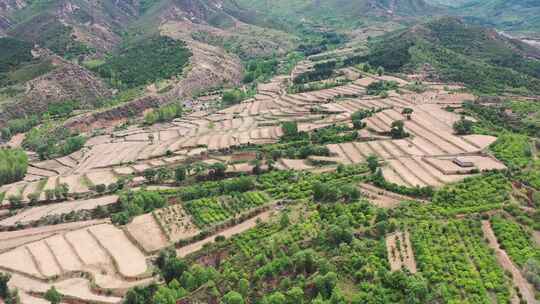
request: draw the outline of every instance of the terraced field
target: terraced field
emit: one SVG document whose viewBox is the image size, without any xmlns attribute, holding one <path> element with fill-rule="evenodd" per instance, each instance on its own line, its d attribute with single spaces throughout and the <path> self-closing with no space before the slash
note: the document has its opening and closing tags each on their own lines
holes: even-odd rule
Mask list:
<svg viewBox="0 0 540 304">
<path fill-rule="evenodd" d="M 444 85 L 433 85 L 424 94 L 406 91 L 407 80 L 388 76 L 369 76 L 335 88 L 297 94 L 284 94 L 283 77 L 275 78 L 270 84 L 261 84 L 257 95 L 251 100 L 214 112 L 194 112 L 174 121 L 147 127 L 134 127 L 90 138 L 83 150 L 62 158 L 31 163 L 25 181 L 3 186 L 0 191 L 5 193 L 2 207 L 10 207 L 9 196 L 20 196 L 24 203 L 29 203 L 31 194 L 38 195 L 38 205 L 48 200 L 46 193 L 65 184 L 69 187 L 69 201 L 24 209 L 0 221 L 0 227 L 13 227 L 19 224 L 29 224 L 47 216 L 92 209 L 117 202 L 115 196 L 94 197 L 98 184 L 108 187 L 123 177 L 135 175 L 138 183 L 144 183 L 143 173 L 148 169 L 174 166 L 199 160 L 210 165 L 218 159 L 231 160 L 230 150 L 248 146 L 277 143 L 283 134 L 282 122 L 297 121 L 299 131 L 310 131 L 338 124 L 352 125 L 351 115 L 358 110 L 377 110 L 375 114 L 365 120 L 367 127 L 360 131 L 357 141 L 326 145 L 331 156 L 311 156 L 306 159 L 278 158 L 274 165 L 276 169 L 320 172 L 334 169 L 336 164 L 356 164 L 365 162 L 370 155 L 376 155 L 383 164 L 382 173 L 388 181 L 405 186 L 442 186 L 481 171 L 506 168 L 502 163 L 483 152 L 497 138 L 479 135 L 454 136 L 452 126 L 461 116 L 442 109 L 448 105 L 458 106 L 465 100 L 473 99 L 472 95 L 445 91 Z M 248 192 L 240 194 L 187 201 L 136 217 L 125 227 L 116 227 L 104 221 L 83 222 L 0 233 L 0 269 L 14 274 L 10 284 L 20 289 L 23 303 L 39 303 L 41 295 L 53 284 L 70 301 L 88 303 L 119 303 L 127 288 L 147 283 L 153 280 L 147 259 L 161 249 L 196 236 L 204 230 L 226 222 L 240 214 L 264 205 L 270 201 L 264 193 Z M 416 267 L 408 233 L 399 233 L 387 237 L 387 242 L 392 270 L 406 268 L 415 273 Z M 395 207 L 399 202 L 408 198 L 365 184 L 355 185 L 366 197 L 380 207 Z M 380 80 L 398 81 L 401 93 L 391 92 L 386 98 L 366 96 L 366 86 Z M 256 226 L 256 218 L 267 219 L 272 212 L 265 212 L 217 233 L 227 237 Z M 176 248 L 180 256 L 185 256 L 198 250 L 216 238 L 214 234 L 200 241 Z M 391 139 L 388 135 L 392 122 L 402 120 L 411 136 L 403 139 Z M 253 163 L 230 163 L 226 173 L 252 173 Z M 404 108 L 414 109 L 410 120 L 401 114 Z M 473 166 L 462 167 L 455 163 L 456 158 Z M 332 165 L 320 166 L 321 161 Z M 89 199 L 75 199 L 84 195 Z"/>
<path fill-rule="evenodd" d="M 42 294 L 53 284 L 58 288 L 62 287 L 61 292 L 67 297 L 73 299 L 93 300 L 99 302 L 118 303 L 120 299 L 113 294 L 120 295 L 128 287 L 146 282 L 152 278 L 148 267 L 145 255 L 129 240 L 122 230 L 106 223 L 92 222 L 78 228 L 74 226 L 57 229 L 50 229 L 40 228 L 41 231 L 24 230 L 11 235 L 9 240 L 18 241 L 23 244 L 0 254 L 0 268 L 16 275 L 10 284 L 24 292 Z M 102 296 L 99 291 L 110 289 L 113 295 Z M 76 273 L 86 274 L 84 278 L 72 279 Z M 94 280 L 96 287 L 91 289 L 87 278 Z M 42 239 L 30 241 L 33 237 Z"/>
</svg>

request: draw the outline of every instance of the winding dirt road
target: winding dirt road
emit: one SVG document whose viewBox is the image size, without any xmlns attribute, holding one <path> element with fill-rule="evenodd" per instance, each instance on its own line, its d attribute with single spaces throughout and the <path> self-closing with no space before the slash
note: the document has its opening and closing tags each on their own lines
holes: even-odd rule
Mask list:
<svg viewBox="0 0 540 304">
<path fill-rule="evenodd" d="M 512 273 L 513 282 L 515 286 L 517 286 L 524 299 L 530 304 L 534 304 L 536 303 L 533 286 L 526 280 L 518 268 L 514 265 L 509 257 L 505 251 L 501 249 L 494 233 L 491 226 L 490 222 L 486 220 L 487 221 L 482 221 L 482 229 L 486 238 L 487 238 L 490 247 L 494 249 L 496 253 L 496 257 L 500 265 L 506 270 Z"/>
</svg>

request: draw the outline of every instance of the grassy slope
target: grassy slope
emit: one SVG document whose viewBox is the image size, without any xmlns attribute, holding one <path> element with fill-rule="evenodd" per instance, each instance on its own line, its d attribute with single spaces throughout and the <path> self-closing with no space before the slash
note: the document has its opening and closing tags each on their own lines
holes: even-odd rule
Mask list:
<svg viewBox="0 0 540 304">
<path fill-rule="evenodd" d="M 361 0 L 357 1 L 337 0 L 320 1 L 300 0 L 279 0 L 275 1 L 257 0 L 236 0 L 235 2 L 240 8 L 257 12 L 261 17 L 265 18 L 267 22 L 286 21 L 290 21 L 297 23 L 300 21 L 315 24 L 336 27 L 350 28 L 361 25 L 369 21 L 376 20 L 390 16 L 392 14 L 402 16 L 416 16 L 424 14 L 429 14 L 437 10 L 422 0 L 403 0 L 397 1 L 395 6 L 391 5 L 389 1 L 383 1 Z"/>
<path fill-rule="evenodd" d="M 500 92 L 508 89 L 519 90 L 526 89 L 536 94 L 540 92 L 540 61 L 525 58 L 538 55 L 536 51 L 519 42 L 505 38 L 487 29 L 468 25 L 456 19 L 450 18 L 443 18 L 403 31 L 394 32 L 384 36 L 372 43 L 369 58 L 370 64 L 383 66 L 391 71 L 412 70 L 427 62 L 435 67 L 444 80 L 462 82 L 479 92 L 486 93 Z"/>
<path fill-rule="evenodd" d="M 452 13 L 459 15 L 468 17 L 470 20 L 480 24 L 493 26 L 506 31 L 525 32 L 540 33 L 540 2 L 533 0 L 461 0 L 457 1 L 441 0 L 427 0 L 432 3 L 451 6 L 452 8 Z"/>
</svg>

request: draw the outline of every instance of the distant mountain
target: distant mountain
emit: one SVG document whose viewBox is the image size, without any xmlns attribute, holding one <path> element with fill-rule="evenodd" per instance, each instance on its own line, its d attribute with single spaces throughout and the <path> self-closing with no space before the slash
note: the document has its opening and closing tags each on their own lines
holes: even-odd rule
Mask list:
<svg viewBox="0 0 540 304">
<path fill-rule="evenodd" d="M 501 30 L 526 33 L 540 34 L 540 1 L 536 0 L 459 0 L 455 1 L 443 0 L 427 0 L 430 4 L 445 5 L 452 7 L 449 13 L 466 17 L 468 21 L 483 25 L 495 27 Z"/>
<path fill-rule="evenodd" d="M 512 39 L 498 33 L 495 30 L 468 24 L 457 18 L 442 18 L 426 23 L 413 26 L 407 29 L 385 35 L 371 42 L 369 55 L 364 59 L 376 66 L 382 66 L 391 71 L 399 71 L 416 72 L 428 66 L 434 70 L 439 78 L 446 81 L 462 82 L 480 93 L 499 93 L 507 91 L 518 91 L 540 94 L 540 51 L 518 40 Z"/>
<path fill-rule="evenodd" d="M 342 27 L 354 27 L 373 20 L 381 20 L 387 18 L 420 16 L 433 14 L 439 11 L 437 7 L 428 3 L 424 0 L 357 0 L 353 1 L 347 0 L 271 0 L 226 0 L 225 3 L 235 7 L 250 11 L 266 19 L 267 23 L 274 22 L 285 22 L 296 23 L 301 22 L 322 25 Z"/>
</svg>

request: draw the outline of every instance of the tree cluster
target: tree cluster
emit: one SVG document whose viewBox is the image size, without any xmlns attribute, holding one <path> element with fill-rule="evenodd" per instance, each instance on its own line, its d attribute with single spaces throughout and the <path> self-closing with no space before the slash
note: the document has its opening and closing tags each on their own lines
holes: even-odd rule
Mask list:
<svg viewBox="0 0 540 304">
<path fill-rule="evenodd" d="M 26 154 L 23 150 L 19 149 L 0 149 L 0 185 L 8 184 L 13 182 L 18 181 L 23 179 L 27 171 L 28 163 L 28 158 Z"/>
</svg>

